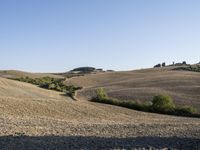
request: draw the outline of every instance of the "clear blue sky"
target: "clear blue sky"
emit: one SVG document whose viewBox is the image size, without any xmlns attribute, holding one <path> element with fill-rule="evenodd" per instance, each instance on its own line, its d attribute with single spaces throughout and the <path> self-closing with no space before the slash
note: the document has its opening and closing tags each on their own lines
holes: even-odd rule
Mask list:
<svg viewBox="0 0 200 150">
<path fill-rule="evenodd" d="M 172 63 L 172 61 L 178 62 L 184 60 L 190 63 L 196 63 L 200 61 L 200 0 L 0 0 L 0 69 L 15 69 L 36 72 L 60 72 L 81 66 L 93 66 L 99 68 L 121 70 L 127 70 L 151 67 L 157 63 L 162 62 Z"/>
</svg>

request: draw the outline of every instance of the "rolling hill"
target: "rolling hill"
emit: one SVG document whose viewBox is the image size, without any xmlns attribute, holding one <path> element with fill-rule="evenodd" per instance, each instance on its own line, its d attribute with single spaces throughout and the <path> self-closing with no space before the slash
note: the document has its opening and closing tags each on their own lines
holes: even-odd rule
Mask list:
<svg viewBox="0 0 200 150">
<path fill-rule="evenodd" d="M 33 73 L 21 71 L 15 70 L 0 70 L 0 77 L 7 78 L 17 78 L 24 77 L 37 78 L 49 76 L 50 77 L 58 78 L 62 78 L 62 76 L 53 74 L 54 73 Z"/>
<path fill-rule="evenodd" d="M 149 147 L 166 148 L 166 147 L 176 149 L 183 147 L 195 148 L 200 142 L 200 120 L 196 118 L 177 117 L 173 116 L 163 115 L 141 112 L 115 106 L 90 102 L 81 98 L 85 99 L 92 90 L 99 87 L 105 87 L 111 95 L 120 91 L 122 98 L 125 92 L 129 93 L 129 89 L 134 90 L 139 87 L 144 90 L 146 85 L 147 91 L 156 85 L 165 92 L 167 86 L 174 86 L 178 89 L 175 85 L 178 83 L 189 86 L 188 83 L 192 83 L 190 89 L 199 85 L 199 74 L 191 72 L 174 71 L 163 69 L 152 69 L 148 70 L 142 70 L 126 72 L 100 73 L 67 79 L 68 82 L 84 86 L 84 90 L 78 93 L 79 101 L 74 101 L 58 92 L 42 89 L 36 86 L 26 83 L 16 81 L 0 77 L 0 140 L 0 144 L 3 149 L 57 149 L 55 148 L 64 149 L 106 149 L 104 148 L 117 149 L 145 148 Z M 181 82 L 180 79 L 172 85 L 172 81 L 180 77 L 185 80 Z M 194 99 L 199 96 L 197 91 Z M 169 83 L 163 81 L 168 78 Z M 162 86 L 159 86 L 162 80 Z M 154 90 L 149 92 L 152 94 Z M 141 94 L 140 89 L 138 94 Z"/>
<path fill-rule="evenodd" d="M 131 71 L 119 72 L 103 73 L 86 75 L 81 77 L 77 77 L 66 80 L 66 84 L 71 84 L 84 87 L 84 89 L 77 94 L 80 99 L 85 99 L 90 100 L 95 94 L 95 90 L 98 88 L 103 87 L 107 92 L 109 96 L 123 100 L 130 100 L 147 101 L 152 100 L 153 96 L 160 94 L 166 94 L 171 96 L 178 105 L 192 105 L 196 107 L 200 110 L 200 76 L 199 72 L 186 71 L 180 70 L 173 70 L 177 67 L 167 67 L 163 68 L 146 69 Z"/>
</svg>

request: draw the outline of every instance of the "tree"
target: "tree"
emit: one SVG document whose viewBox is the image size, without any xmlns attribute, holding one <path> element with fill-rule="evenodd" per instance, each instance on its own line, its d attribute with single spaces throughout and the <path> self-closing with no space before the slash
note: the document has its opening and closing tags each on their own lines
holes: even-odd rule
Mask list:
<svg viewBox="0 0 200 150">
<path fill-rule="evenodd" d="M 183 61 L 182 64 L 185 65 L 187 64 L 186 61 Z"/>
<path fill-rule="evenodd" d="M 162 67 L 165 67 L 166 65 L 166 63 L 164 61 L 162 64 Z"/>
<path fill-rule="evenodd" d="M 158 64 L 154 66 L 154 68 L 161 67 L 161 64 Z"/>
</svg>

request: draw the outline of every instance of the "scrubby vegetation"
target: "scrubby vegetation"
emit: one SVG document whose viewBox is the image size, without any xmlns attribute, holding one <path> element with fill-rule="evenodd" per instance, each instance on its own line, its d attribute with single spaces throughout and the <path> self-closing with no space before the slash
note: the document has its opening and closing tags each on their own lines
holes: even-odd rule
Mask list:
<svg viewBox="0 0 200 150">
<path fill-rule="evenodd" d="M 67 86 L 67 85 L 64 84 L 65 79 L 64 78 L 60 79 L 48 77 L 36 78 L 32 79 L 34 78 L 26 77 L 22 77 L 20 78 L 16 78 L 15 80 L 32 84 L 37 85 L 42 88 L 46 89 L 53 90 L 61 92 L 64 92 L 66 96 L 68 96 L 74 99 L 75 92 L 76 90 L 80 90 L 82 88 L 80 87 L 76 87 L 72 85 Z"/>
<path fill-rule="evenodd" d="M 197 111 L 194 107 L 190 106 L 182 106 L 184 107 L 176 106 L 173 101 L 173 100 L 170 96 L 164 95 L 160 95 L 154 96 L 153 100 L 152 101 L 148 103 L 149 102 L 144 103 L 136 101 L 130 100 L 132 101 L 123 101 L 116 99 L 108 97 L 107 93 L 106 92 L 103 88 L 99 88 L 101 89 L 97 89 L 96 94 L 97 96 L 90 101 L 95 102 L 96 102 L 114 105 L 124 107 L 131 109 L 148 112 L 158 113 L 172 115 L 184 116 L 193 117 L 200 117 L 199 113 L 198 115 L 197 112 Z"/>
<path fill-rule="evenodd" d="M 166 95 L 158 95 L 154 97 L 152 102 L 151 109 L 152 111 L 157 112 L 163 113 L 168 112 L 170 112 L 174 110 L 175 109 L 175 105 L 171 97 Z"/>
<path fill-rule="evenodd" d="M 176 68 L 173 70 L 182 70 L 187 71 L 200 72 L 200 65 L 196 64 L 198 65 L 189 65 Z"/>
<path fill-rule="evenodd" d="M 97 97 L 99 100 L 108 99 L 108 95 L 107 94 L 103 88 L 99 88 L 101 89 L 97 89 L 96 93 L 97 95 Z"/>
<path fill-rule="evenodd" d="M 93 67 L 78 67 L 80 68 L 76 68 L 68 72 L 62 73 L 57 73 L 54 75 L 59 75 L 67 78 L 78 77 L 83 76 L 89 74 L 100 72 L 104 72 L 104 70 L 100 68 L 97 69 Z"/>
</svg>

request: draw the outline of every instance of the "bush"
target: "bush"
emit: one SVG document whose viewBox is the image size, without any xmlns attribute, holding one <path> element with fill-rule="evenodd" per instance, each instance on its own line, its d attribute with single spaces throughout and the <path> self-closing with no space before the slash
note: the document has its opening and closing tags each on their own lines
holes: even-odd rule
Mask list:
<svg viewBox="0 0 200 150">
<path fill-rule="evenodd" d="M 97 97 L 95 97 L 99 100 L 108 99 L 108 96 L 106 92 L 103 88 L 99 88 L 101 89 L 97 89 L 96 93 Z"/>
<path fill-rule="evenodd" d="M 197 113 L 197 109 L 192 106 L 185 106 L 181 107 L 177 107 L 175 110 L 175 114 L 180 115 L 187 115 L 196 114 Z"/>
<path fill-rule="evenodd" d="M 147 112 L 150 111 L 150 104 L 146 103 L 141 103 L 134 101 L 130 100 L 132 101 L 125 101 L 121 102 L 119 106 L 120 106 L 132 109 L 136 110 L 143 111 Z"/>
<path fill-rule="evenodd" d="M 152 103 L 152 111 L 157 112 L 163 113 L 170 112 L 171 112 L 175 109 L 175 105 L 171 97 L 166 95 L 158 95 L 154 97 Z"/>
</svg>

